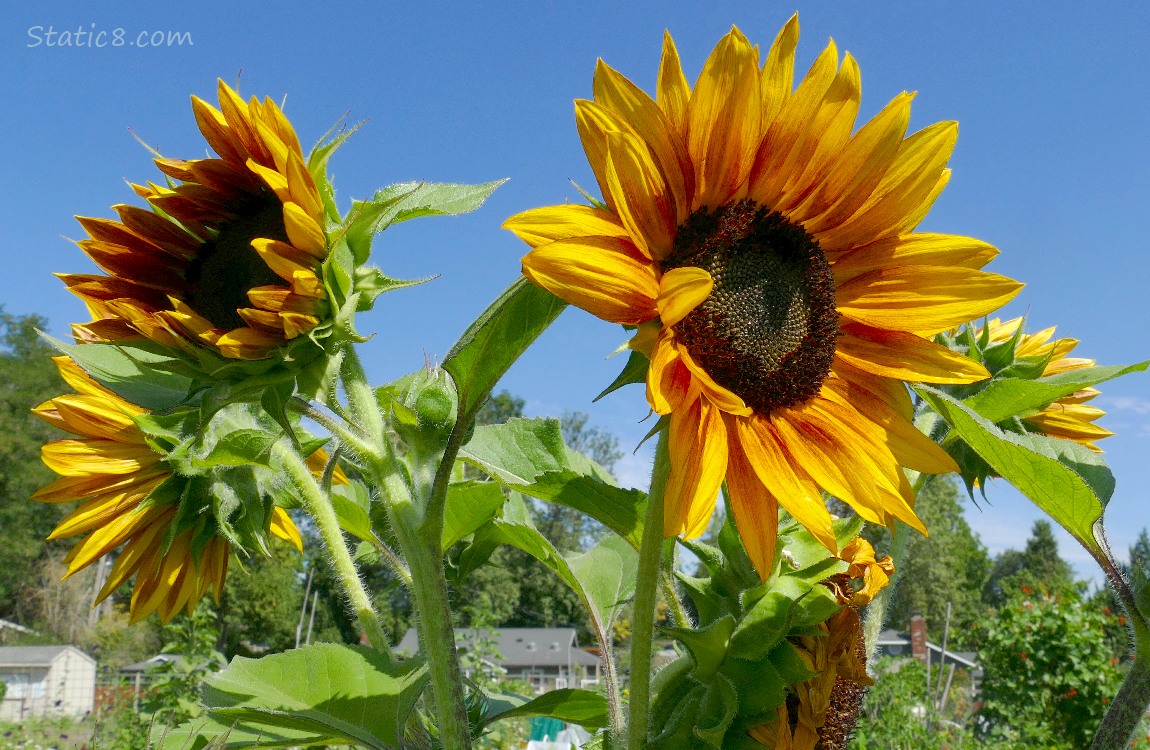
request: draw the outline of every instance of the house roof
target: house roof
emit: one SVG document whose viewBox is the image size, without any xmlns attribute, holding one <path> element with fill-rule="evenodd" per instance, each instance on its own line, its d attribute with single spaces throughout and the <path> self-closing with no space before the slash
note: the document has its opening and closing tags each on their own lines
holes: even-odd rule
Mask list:
<svg viewBox="0 0 1150 750">
<path fill-rule="evenodd" d="M 564 666 L 570 663 L 586 666 L 594 666 L 600 663 L 599 657 L 578 648 L 575 628 L 502 628 L 489 630 L 485 636 L 495 641 L 494 648 L 502 658 L 494 660 L 504 668 L 543 666 Z M 419 651 L 418 637 L 414 629 L 409 628 L 395 650 L 401 653 L 415 654 Z M 466 649 L 475 637 L 475 631 L 470 629 L 456 630 L 456 642 L 460 649 Z"/>
<path fill-rule="evenodd" d="M 48 667 L 63 654 L 71 650 L 95 665 L 95 659 L 74 646 L 67 645 L 49 646 L 0 647 L 0 667 Z"/>
<path fill-rule="evenodd" d="M 909 635 L 891 629 L 887 629 L 880 632 L 876 642 L 876 646 L 911 646 L 911 641 Z M 948 648 L 945 654 L 945 659 L 956 661 L 969 668 L 978 668 L 977 653 L 972 651 L 955 651 Z M 944 652 L 941 646 L 928 640 L 926 644 L 928 651 L 933 652 L 932 661 Z"/>
</svg>

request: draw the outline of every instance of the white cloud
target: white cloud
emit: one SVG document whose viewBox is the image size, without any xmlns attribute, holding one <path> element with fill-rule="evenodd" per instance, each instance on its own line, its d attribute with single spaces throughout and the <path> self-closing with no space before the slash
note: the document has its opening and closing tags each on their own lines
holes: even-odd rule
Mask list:
<svg viewBox="0 0 1150 750">
<path fill-rule="evenodd" d="M 1130 396 L 1105 396 L 1097 401 L 1101 408 L 1114 412 L 1128 412 L 1139 415 L 1150 415 L 1150 400 L 1138 397 Z"/>
</svg>

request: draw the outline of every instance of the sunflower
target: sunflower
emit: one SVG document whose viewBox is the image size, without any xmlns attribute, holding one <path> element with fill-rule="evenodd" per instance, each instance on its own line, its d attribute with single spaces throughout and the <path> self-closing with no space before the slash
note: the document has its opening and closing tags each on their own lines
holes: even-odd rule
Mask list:
<svg viewBox="0 0 1150 750">
<path fill-rule="evenodd" d="M 66 356 L 53 358 L 64 381 L 76 391 L 47 401 L 33 410 L 36 415 L 55 426 L 80 437 L 51 442 L 42 448 L 42 460 L 61 477 L 34 493 L 34 500 L 53 503 L 84 501 L 52 531 L 49 540 L 87 534 L 65 556 L 69 576 L 119 548 L 115 563 L 96 599 L 99 603 L 135 574 L 130 610 L 133 623 L 157 611 L 165 623 L 184 607 L 190 612 L 210 588 L 218 602 L 223 586 L 232 544 L 220 534 L 211 513 L 180 514 L 181 504 L 194 501 L 198 491 L 191 478 L 179 476 L 133 419 L 149 412 L 102 387 Z M 272 506 L 266 531 L 302 549 L 300 533 L 284 509 Z M 312 459 L 313 470 L 322 471 L 323 457 L 317 454 Z M 335 480 L 347 482 L 342 473 Z"/>
<path fill-rule="evenodd" d="M 329 302 L 320 278 L 320 267 L 328 253 L 323 204 L 316 182 L 307 169 L 296 131 L 271 99 L 245 101 L 221 80 L 218 85 L 220 110 L 194 96 L 191 104 L 201 132 L 218 157 L 192 160 L 157 158 L 155 163 L 168 179 L 166 184 L 132 185 L 151 208 L 115 205 L 119 220 L 77 217 L 89 237 L 77 244 L 107 275 L 61 274 L 63 282 L 86 303 L 95 320 L 75 328 L 81 340 L 114 341 L 143 336 L 168 348 L 191 349 L 205 346 L 229 359 L 257 360 L 317 327 L 329 312 Z"/>
<path fill-rule="evenodd" d="M 576 101 L 576 125 L 605 202 L 595 206 L 565 205 L 528 210 L 504 224 L 533 248 L 522 260 L 528 279 L 606 321 L 638 327 L 630 346 L 648 356 L 647 397 L 654 412 L 669 417 L 670 470 L 665 495 L 665 534 L 693 537 L 704 532 L 725 477 L 738 529 L 761 576 L 772 570 L 779 503 L 834 552 L 837 546 L 820 489 L 849 503 L 867 521 L 890 524 L 895 518 L 925 532 L 913 509 L 914 495 L 900 466 L 931 474 L 955 471 L 955 462 L 911 425 L 912 403 L 903 381 L 967 384 L 989 376 L 983 366 L 929 340 L 931 336 L 997 308 L 1018 293 L 1018 282 L 979 270 L 997 254 L 995 247 L 968 237 L 913 232 L 950 176 L 946 165 L 957 135 L 956 123 L 938 123 L 905 138 L 912 96 L 902 93 L 852 135 L 861 93 L 858 65 L 831 43 L 792 91 L 798 24 L 794 17 L 781 30 L 761 67 L 758 50 L 735 28 L 716 45 L 692 90 L 684 77 L 673 41 L 666 34 L 655 100 L 600 60 L 593 80 L 594 101 Z"/>
<path fill-rule="evenodd" d="M 1101 393 L 1098 389 L 1088 387 L 1058 399 L 1035 414 L 1021 419 L 1024 423 L 1035 431 L 1051 437 L 1073 440 L 1096 452 L 1101 452 L 1094 442 L 1115 434 L 1092 423 L 1106 414 L 1103 410 L 1085 404 Z M 994 317 L 985 328 L 991 343 L 1003 343 L 1017 337 L 1014 350 L 1015 358 L 1039 359 L 1047 361 L 1041 377 L 1095 366 L 1096 360 L 1066 356 L 1080 343 L 1076 339 L 1066 338 L 1051 340 L 1056 327 L 1051 327 L 1032 334 L 1021 333 L 1022 317 L 1003 322 Z M 982 335 L 981 328 L 975 335 Z"/>
</svg>

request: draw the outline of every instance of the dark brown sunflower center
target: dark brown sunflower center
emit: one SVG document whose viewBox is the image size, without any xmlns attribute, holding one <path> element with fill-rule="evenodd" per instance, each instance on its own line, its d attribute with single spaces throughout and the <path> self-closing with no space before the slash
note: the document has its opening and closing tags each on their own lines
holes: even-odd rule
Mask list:
<svg viewBox="0 0 1150 750">
<path fill-rule="evenodd" d="M 269 194 L 255 201 L 234 219 L 226 223 L 215 238 L 205 243 L 189 266 L 186 277 L 190 289 L 186 301 L 197 312 L 208 319 L 217 327 L 230 330 L 246 325 L 236 310 L 252 306 L 246 293 L 255 286 L 284 285 L 284 281 L 272 271 L 251 246 L 252 239 L 267 238 L 288 242 L 283 220 L 282 205 L 274 195 Z"/>
<path fill-rule="evenodd" d="M 759 413 L 800 403 L 817 394 L 831 366 L 839 327 L 835 305 L 834 284 L 828 262 L 818 244 L 802 228 L 748 200 L 727 204 L 713 211 L 700 209 L 679 226 L 672 254 L 662 263 L 664 270 L 692 265 L 709 271 L 715 284 L 709 297 L 673 328 L 695 359 L 719 384 L 736 394 Z"/>
</svg>

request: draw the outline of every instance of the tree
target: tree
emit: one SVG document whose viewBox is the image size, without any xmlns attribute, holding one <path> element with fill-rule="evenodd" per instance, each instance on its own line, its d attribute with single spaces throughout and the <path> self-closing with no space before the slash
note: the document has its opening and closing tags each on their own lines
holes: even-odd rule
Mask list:
<svg viewBox="0 0 1150 750">
<path fill-rule="evenodd" d="M 46 536 L 70 508 L 28 500 L 34 491 L 55 477 L 40 461 L 40 446 L 65 435 L 32 415 L 29 409 L 66 391 L 50 359 L 53 350 L 37 335 L 37 329 L 47 328 L 47 320 L 37 315 L 21 316 L 8 315 L 0 306 L 0 433 L 5 437 L 0 442 L 0 617 L 28 621 L 35 617 L 35 597 L 30 595 L 37 579 L 34 568 L 47 549 Z"/>
<path fill-rule="evenodd" d="M 1072 567 L 1059 556 L 1057 543 L 1050 523 L 1044 520 L 1037 520 L 1034 525 L 1024 551 L 1006 550 L 996 558 L 984 588 L 983 599 L 990 606 L 1000 606 L 1008 598 L 1009 592 L 1004 588 L 1004 584 L 1015 579 L 1032 587 L 1041 585 L 1054 592 L 1075 587 Z"/>
<path fill-rule="evenodd" d="M 1121 679 L 1120 660 L 1113 656 L 1105 637 L 1107 621 L 1114 617 L 1085 602 L 1074 587 L 1051 589 L 1028 583 L 1024 574 L 1005 580 L 1000 588 L 1006 596 L 995 617 L 984 619 L 980 634 L 979 662 L 984 670 L 980 732 L 987 737 L 1011 742 L 1020 747 L 1040 747 L 1055 750 L 1087 747 Z"/>
<path fill-rule="evenodd" d="M 958 487 L 951 479 L 939 478 L 929 483 L 919 494 L 915 510 L 930 532 L 930 537 L 911 534 L 888 617 L 890 627 L 906 628 L 912 614 L 918 612 L 924 616 L 930 638 L 938 643 L 942 640 L 948 602 L 953 604 L 948 646 L 960 648 L 969 647 L 972 626 L 987 613 L 980 595 L 989 566 L 987 551 L 965 521 Z"/>
<path fill-rule="evenodd" d="M 295 634 L 303 602 L 303 558 L 294 548 L 277 542 L 270 546 L 271 557 L 256 553 L 241 560 L 233 560 L 218 609 L 220 635 L 218 647 L 229 659 L 235 655 L 254 656 L 286 650 L 295 647 Z"/>
</svg>

